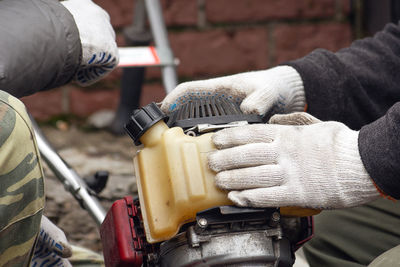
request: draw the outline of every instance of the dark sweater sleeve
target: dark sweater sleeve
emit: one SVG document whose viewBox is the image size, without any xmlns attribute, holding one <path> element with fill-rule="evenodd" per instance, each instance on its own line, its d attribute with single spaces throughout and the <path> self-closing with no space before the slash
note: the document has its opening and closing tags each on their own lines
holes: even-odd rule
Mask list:
<svg viewBox="0 0 400 267">
<path fill-rule="evenodd" d="M 371 123 L 361 128 L 359 135 L 359 149 L 361 157 L 365 167 L 377 186 L 385 193 L 397 199 L 400 199 L 400 140 L 399 136 L 400 132 L 400 101 L 390 108 L 386 115 Z"/>
<path fill-rule="evenodd" d="M 383 31 L 379 32 L 373 37 L 356 41 L 348 48 L 343 49 L 335 53 L 320 49 L 315 51 L 303 58 L 287 63 L 298 71 L 303 80 L 309 112 L 322 120 L 330 120 L 341 121 L 353 129 L 360 129 L 359 140 L 360 155 L 366 169 L 378 187 L 388 194 L 395 198 L 400 198 L 400 137 L 400 102 L 400 74 L 400 25 L 388 24 Z"/>
<path fill-rule="evenodd" d="M 4 90 L 17 97 L 29 95 L 39 91 L 54 88 L 70 81 L 78 68 L 81 60 L 81 46 L 78 29 L 72 16 L 65 7 L 56 0 L 0 0 L 0 90 Z"/>
<path fill-rule="evenodd" d="M 356 41 L 348 48 L 343 49 L 335 53 L 320 49 L 316 50 L 305 57 L 298 60 L 286 63 L 296 69 L 303 80 L 309 112 L 322 120 L 333 120 L 340 121 L 354 129 L 358 129 L 384 115 L 389 108 L 400 100 L 400 25 L 388 24 L 383 31 L 378 33 L 372 38 L 368 38 Z"/>
</svg>

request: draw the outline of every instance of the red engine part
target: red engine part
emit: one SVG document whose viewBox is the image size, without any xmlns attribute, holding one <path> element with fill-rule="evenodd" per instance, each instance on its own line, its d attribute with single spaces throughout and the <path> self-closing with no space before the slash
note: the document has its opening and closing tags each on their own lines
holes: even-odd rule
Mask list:
<svg viewBox="0 0 400 267">
<path fill-rule="evenodd" d="M 100 228 L 100 233 L 103 246 L 103 251 L 106 267 L 136 267 L 147 266 L 147 261 L 159 251 L 159 247 L 148 243 L 145 236 L 139 202 L 128 196 L 123 199 L 118 200 L 114 202 Z M 300 234 L 296 234 L 297 239 L 293 241 L 292 250 L 295 251 L 313 236 L 313 221 L 312 217 L 302 217 L 298 227 L 302 227 L 299 230 Z"/>
<path fill-rule="evenodd" d="M 108 212 L 106 217 L 100 228 L 100 233 L 103 246 L 103 251 L 106 267 L 142 267 L 143 259 L 146 253 L 145 249 L 147 245 L 145 237 L 141 218 L 140 207 L 138 201 L 134 201 L 132 197 L 128 196 L 122 199 L 115 201 Z"/>
</svg>

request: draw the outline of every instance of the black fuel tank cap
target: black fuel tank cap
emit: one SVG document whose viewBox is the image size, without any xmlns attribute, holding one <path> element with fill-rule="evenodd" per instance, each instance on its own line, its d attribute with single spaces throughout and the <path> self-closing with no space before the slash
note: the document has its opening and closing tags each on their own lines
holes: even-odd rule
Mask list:
<svg viewBox="0 0 400 267">
<path fill-rule="evenodd" d="M 149 128 L 159 121 L 164 119 L 166 116 L 156 104 L 153 102 L 139 109 L 134 109 L 133 113 L 128 121 L 125 125 L 125 129 L 128 134 L 133 140 L 136 146 L 141 144 L 139 139 Z"/>
</svg>

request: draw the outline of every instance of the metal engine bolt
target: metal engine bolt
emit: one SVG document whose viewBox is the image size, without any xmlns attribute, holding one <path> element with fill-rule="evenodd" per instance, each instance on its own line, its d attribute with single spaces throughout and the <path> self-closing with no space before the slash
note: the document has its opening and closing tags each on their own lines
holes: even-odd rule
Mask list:
<svg viewBox="0 0 400 267">
<path fill-rule="evenodd" d="M 269 224 L 271 225 L 269 226 L 275 226 L 279 223 L 280 219 L 280 213 L 278 212 L 274 212 L 271 216 Z"/>
<path fill-rule="evenodd" d="M 197 223 L 199 227 L 204 229 L 205 228 L 207 227 L 208 223 L 206 219 L 204 218 L 200 218 L 197 222 Z"/>
<path fill-rule="evenodd" d="M 194 137 L 196 137 L 196 133 L 193 131 L 188 131 L 187 130 L 186 135 Z"/>
<path fill-rule="evenodd" d="M 272 219 L 275 221 L 279 221 L 280 219 L 280 214 L 278 212 L 274 212 L 272 215 Z"/>
</svg>

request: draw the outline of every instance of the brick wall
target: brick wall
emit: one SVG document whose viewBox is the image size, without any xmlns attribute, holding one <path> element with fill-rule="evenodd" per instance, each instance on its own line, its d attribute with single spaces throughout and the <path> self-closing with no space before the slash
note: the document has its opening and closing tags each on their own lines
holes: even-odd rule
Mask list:
<svg viewBox="0 0 400 267">
<path fill-rule="evenodd" d="M 175 55 L 181 62 L 178 71 L 180 81 L 218 76 L 252 70 L 264 69 L 285 61 L 300 57 L 319 47 L 335 51 L 350 44 L 353 39 L 353 29 L 350 20 L 350 0 L 161 0 L 171 45 Z M 40 120 L 45 120 L 62 113 L 70 113 L 80 116 L 87 116 L 100 109 L 114 109 L 118 104 L 121 70 L 117 69 L 105 79 L 89 88 L 83 89 L 72 84 L 47 92 L 40 93 L 23 99 L 31 113 Z M 94 0 L 110 13 L 112 23 L 117 33 L 117 40 L 120 46 L 125 45 L 121 32 L 123 28 L 131 23 L 135 0 Z M 164 97 L 159 68 L 149 68 L 141 99 L 143 105 L 153 101 L 161 101 Z"/>
</svg>

